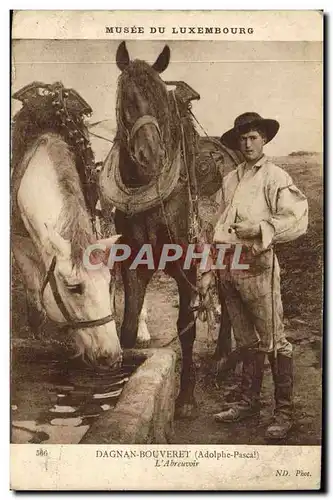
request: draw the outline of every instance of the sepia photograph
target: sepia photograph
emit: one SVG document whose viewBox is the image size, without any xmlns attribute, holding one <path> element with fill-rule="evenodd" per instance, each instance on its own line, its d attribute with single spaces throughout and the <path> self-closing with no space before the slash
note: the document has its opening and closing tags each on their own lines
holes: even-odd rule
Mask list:
<svg viewBox="0 0 333 500">
<path fill-rule="evenodd" d="M 84 25 L 78 10 L 72 12 L 71 36 L 20 37 L 15 30 L 15 16 L 27 15 L 27 27 L 35 12 L 14 11 L 11 50 L 11 250 L 10 416 L 11 444 L 41 458 L 51 460 L 48 445 L 93 445 L 94 469 L 118 459 L 149 460 L 161 474 L 171 468 L 198 476 L 203 461 L 215 460 L 219 467 L 237 461 L 239 467 L 261 460 L 264 453 L 291 452 L 270 465 L 276 478 L 288 476 L 290 481 L 310 480 L 311 489 L 320 484 L 320 449 L 322 437 L 323 277 L 323 65 L 322 12 L 306 11 L 318 23 L 317 39 L 258 39 L 254 22 L 231 23 L 222 16 L 219 21 L 195 22 L 195 11 L 187 18 L 176 13 L 163 29 L 163 20 L 148 24 L 105 15 L 104 25 L 99 20 L 100 38 L 77 37 L 75 29 Z M 311 450 L 315 450 L 319 469 L 311 471 Z M 61 19 L 64 12 L 46 11 L 42 15 Z M 224 489 L 220 480 L 201 489 Z M 193 453 L 188 445 L 201 445 Z M 249 482 L 255 490 L 255 477 Z"/>
</svg>

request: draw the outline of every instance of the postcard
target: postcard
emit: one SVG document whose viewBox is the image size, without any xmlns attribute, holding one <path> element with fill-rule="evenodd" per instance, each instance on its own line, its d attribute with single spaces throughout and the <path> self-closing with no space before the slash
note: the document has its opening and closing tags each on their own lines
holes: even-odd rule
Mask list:
<svg viewBox="0 0 333 500">
<path fill-rule="evenodd" d="M 190 491 L 319 490 L 321 486 L 322 450 L 323 240 L 323 12 L 314 10 L 284 11 L 37 11 L 12 11 L 11 66 L 11 388 L 10 488 L 14 490 Z"/>
</svg>

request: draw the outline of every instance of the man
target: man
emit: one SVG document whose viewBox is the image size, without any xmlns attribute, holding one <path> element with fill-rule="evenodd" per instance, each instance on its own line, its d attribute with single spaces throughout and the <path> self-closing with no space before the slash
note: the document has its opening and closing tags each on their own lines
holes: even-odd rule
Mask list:
<svg viewBox="0 0 333 500">
<path fill-rule="evenodd" d="M 234 127 L 222 136 L 221 140 L 228 148 L 240 150 L 246 160 L 224 178 L 222 184 L 222 203 L 218 215 L 214 235 L 214 242 L 229 244 L 228 252 L 235 248 L 235 244 L 242 244 L 242 263 L 249 266 L 248 270 L 232 270 L 231 259 L 224 270 L 218 271 L 237 346 L 242 353 L 243 370 L 240 400 L 214 416 L 218 422 L 233 422 L 259 414 L 260 410 L 260 395 L 263 377 L 265 357 L 267 354 L 271 365 L 275 389 L 275 407 L 273 421 L 266 431 L 266 437 L 272 439 L 284 439 L 293 425 L 293 407 L 292 403 L 293 381 L 293 370 L 292 347 L 285 337 L 283 323 L 283 313 L 280 290 L 280 274 L 278 261 L 274 251 L 274 244 L 292 241 L 306 232 L 308 221 L 308 207 L 306 198 L 293 183 L 292 179 L 286 172 L 269 161 L 263 152 L 264 145 L 271 141 L 279 130 L 279 124 L 276 120 L 264 119 L 258 113 L 248 112 L 237 117 L 234 123 Z"/>
</svg>

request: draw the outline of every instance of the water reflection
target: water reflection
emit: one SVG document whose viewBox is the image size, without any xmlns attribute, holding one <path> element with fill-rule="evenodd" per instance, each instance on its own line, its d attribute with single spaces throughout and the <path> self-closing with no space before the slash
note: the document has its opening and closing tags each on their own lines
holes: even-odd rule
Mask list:
<svg viewBox="0 0 333 500">
<path fill-rule="evenodd" d="M 133 364 L 125 364 L 116 371 L 105 371 L 97 372 L 85 367 L 79 367 L 74 364 L 66 363 L 48 359 L 32 363 L 21 363 L 12 369 L 11 410 L 12 430 L 11 443 L 78 443 L 94 421 L 102 412 L 110 410 L 115 406 L 127 381 L 138 365 Z"/>
</svg>

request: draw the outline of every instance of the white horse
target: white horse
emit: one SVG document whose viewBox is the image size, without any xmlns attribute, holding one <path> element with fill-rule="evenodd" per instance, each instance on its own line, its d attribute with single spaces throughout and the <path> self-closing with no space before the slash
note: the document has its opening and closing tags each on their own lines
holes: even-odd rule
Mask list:
<svg viewBox="0 0 333 500">
<path fill-rule="evenodd" d="M 90 219 L 76 166 L 77 159 L 61 135 L 53 132 L 42 133 L 41 127 L 34 127 L 35 140 L 31 140 L 33 133 L 33 120 L 21 110 L 21 115 L 16 117 L 13 135 L 13 143 L 15 147 L 15 140 L 21 141 L 21 148 L 13 148 L 13 159 L 14 167 L 12 197 L 13 208 L 12 217 L 21 221 L 25 236 L 20 235 L 14 230 L 12 236 L 12 248 L 15 260 L 22 274 L 27 292 L 28 302 L 40 315 L 45 314 L 51 320 L 74 334 L 77 350 L 77 354 L 93 365 L 115 366 L 121 362 L 122 353 L 113 312 L 113 303 L 110 299 L 110 289 L 111 277 L 108 269 L 104 266 L 97 270 L 90 271 L 83 265 L 82 256 L 86 248 L 95 241 Z M 117 235 L 109 240 L 110 245 L 118 239 Z M 28 145 L 25 141 L 26 136 L 31 141 Z"/>
</svg>

